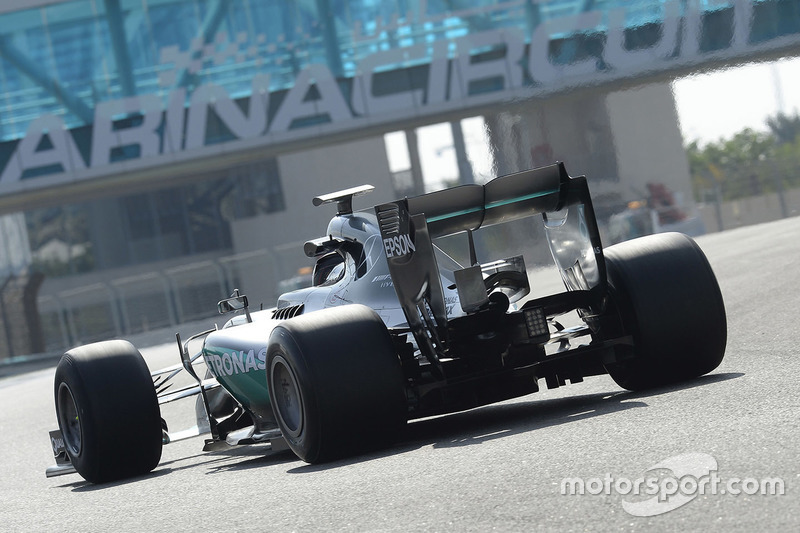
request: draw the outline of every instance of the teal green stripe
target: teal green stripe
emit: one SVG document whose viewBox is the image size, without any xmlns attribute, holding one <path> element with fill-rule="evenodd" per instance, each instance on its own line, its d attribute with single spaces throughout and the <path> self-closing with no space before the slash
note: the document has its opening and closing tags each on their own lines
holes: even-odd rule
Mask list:
<svg viewBox="0 0 800 533">
<path fill-rule="evenodd" d="M 467 209 L 454 212 L 446 214 L 433 217 L 426 217 L 427 222 L 434 222 L 446 219 L 477 212 L 478 212 L 484 209 L 481 207 L 477 207 L 475 208 Z"/>
<path fill-rule="evenodd" d="M 427 222 L 435 222 L 451 218 L 478 212 L 485 208 L 488 209 L 499 207 L 531 199 L 538 198 L 552 194 L 558 193 L 560 189 L 553 189 L 510 199 L 492 202 L 484 207 L 478 207 L 456 211 L 454 212 L 432 217 L 427 217 Z"/>
<path fill-rule="evenodd" d="M 559 192 L 559 188 L 551 190 L 534 193 L 520 197 L 514 198 L 507 200 L 496 201 L 486 205 L 486 209 L 489 209 L 527 200 L 531 199 L 538 198 Z"/>
</svg>

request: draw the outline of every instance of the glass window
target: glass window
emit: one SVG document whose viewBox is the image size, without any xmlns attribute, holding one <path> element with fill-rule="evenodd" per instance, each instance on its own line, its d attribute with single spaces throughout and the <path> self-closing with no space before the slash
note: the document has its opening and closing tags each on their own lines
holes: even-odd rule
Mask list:
<svg viewBox="0 0 800 533">
<path fill-rule="evenodd" d="M 32 259 L 33 268 L 49 276 L 59 276 L 89 272 L 94 269 L 95 262 L 91 236 L 90 220 L 87 204 L 75 204 L 67 206 L 63 206 L 33 210 L 24 214 Z"/>
<path fill-rule="evenodd" d="M 151 238 L 155 236 L 156 232 L 155 220 L 153 216 L 150 194 L 139 194 L 137 195 L 129 196 L 122 199 L 123 211 L 125 213 L 128 223 L 128 233 L 131 240 L 137 240 Z"/>
</svg>

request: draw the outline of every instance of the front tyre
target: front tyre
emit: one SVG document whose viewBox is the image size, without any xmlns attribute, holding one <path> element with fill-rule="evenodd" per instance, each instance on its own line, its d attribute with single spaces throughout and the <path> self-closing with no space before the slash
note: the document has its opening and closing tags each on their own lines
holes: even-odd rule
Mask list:
<svg viewBox="0 0 800 533">
<path fill-rule="evenodd" d="M 726 315 L 722 295 L 712 269 L 700 248 L 690 237 L 677 233 L 667 233 L 647 236 L 618 244 L 604 250 L 612 305 L 618 313 L 623 329 L 633 336 L 633 358 L 606 367 L 617 385 L 630 390 L 639 390 L 698 377 L 715 369 L 723 359 L 727 335 Z"/>
<path fill-rule="evenodd" d="M 349 305 L 314 312 L 287 320 L 276 327 L 271 334 L 267 356 L 267 378 L 270 400 L 280 429 L 289 446 L 300 459 L 310 463 L 320 463 L 387 445 L 398 436 L 407 421 L 407 405 L 402 368 L 391 338 L 382 320 L 372 309 L 362 305 Z"/>
<path fill-rule="evenodd" d="M 159 405 L 149 370 L 138 350 L 126 341 L 116 340 L 102 342 L 74 348 L 63 355 L 56 369 L 54 388 L 57 420 L 72 464 L 83 478 L 93 483 L 102 483 L 142 475 L 154 469 L 160 460 L 162 449 L 162 429 Z"/>
</svg>

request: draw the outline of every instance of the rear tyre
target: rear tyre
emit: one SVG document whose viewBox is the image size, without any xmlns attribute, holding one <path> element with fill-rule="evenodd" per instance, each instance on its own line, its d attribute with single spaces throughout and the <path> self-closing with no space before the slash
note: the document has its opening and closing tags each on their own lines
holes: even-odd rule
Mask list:
<svg viewBox="0 0 800 533">
<path fill-rule="evenodd" d="M 162 428 L 159 405 L 149 370 L 138 350 L 126 341 L 115 340 L 97 343 L 72 349 L 63 355 L 56 369 L 54 388 L 57 419 L 72 464 L 83 478 L 93 483 L 102 483 L 145 474 L 154 469 L 160 460 L 162 449 Z"/>
<path fill-rule="evenodd" d="M 402 368 L 385 325 L 373 310 L 363 305 L 349 305 L 314 312 L 287 320 L 275 328 L 270 337 L 267 359 L 267 378 L 270 400 L 279 426 L 289 446 L 300 459 L 310 463 L 319 463 L 375 449 L 389 444 L 398 437 L 407 420 L 407 405 Z"/>
<path fill-rule="evenodd" d="M 633 335 L 633 359 L 607 366 L 609 373 L 616 383 L 629 390 L 640 390 L 698 377 L 715 369 L 723 359 L 727 335 L 726 315 L 722 295 L 712 269 L 700 248 L 690 237 L 677 233 L 668 233 L 648 236 L 614 245 L 604 251 L 612 303 L 619 315 L 624 330 Z"/>
</svg>

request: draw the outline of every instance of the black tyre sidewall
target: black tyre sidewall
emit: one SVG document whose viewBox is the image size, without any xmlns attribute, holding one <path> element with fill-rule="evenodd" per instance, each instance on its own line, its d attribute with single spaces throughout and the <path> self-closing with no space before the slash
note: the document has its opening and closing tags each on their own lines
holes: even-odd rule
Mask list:
<svg viewBox="0 0 800 533">
<path fill-rule="evenodd" d="M 283 328 L 279 327 L 274 330 L 270 338 L 270 344 L 267 354 L 267 374 L 270 399 L 277 422 L 288 445 L 301 460 L 312 463 L 317 462 L 320 456 L 320 443 L 321 421 L 323 417 L 319 410 L 315 392 L 315 380 L 308 368 L 306 358 L 302 349 L 298 346 L 294 336 Z M 292 373 L 300 400 L 299 408 L 302 414 L 302 425 L 297 432 L 288 428 L 283 416 L 279 411 L 277 395 L 282 393 L 274 387 L 273 374 L 277 364 L 286 364 Z"/>
<path fill-rule="evenodd" d="M 397 438 L 407 420 L 407 403 L 402 369 L 385 325 L 372 309 L 361 305 L 349 305 L 315 312 L 291 319 L 273 329 L 267 355 L 267 376 L 270 399 L 279 425 L 291 449 L 303 460 L 310 463 L 324 462 L 384 446 Z M 280 394 L 272 385 L 276 361 L 283 361 L 289 366 L 298 386 L 302 403 L 303 425 L 299 433 L 293 435 L 282 418 L 275 395 Z"/>
<path fill-rule="evenodd" d="M 107 482 L 145 474 L 157 467 L 162 451 L 162 429 L 159 405 L 150 373 L 140 353 L 131 344 L 124 341 L 107 341 L 70 350 L 61 359 L 56 370 L 54 388 L 57 416 L 59 420 L 58 392 L 63 382 L 71 390 L 80 418 L 81 438 L 81 451 L 77 456 L 70 456 L 73 465 L 81 476 L 93 483 Z"/>
<path fill-rule="evenodd" d="M 727 336 L 727 323 L 722 295 L 711 267 L 699 246 L 689 237 L 675 232 L 648 236 L 612 246 L 605 251 L 610 293 L 625 330 L 632 334 L 634 339 L 634 358 L 628 362 L 607 366 L 611 377 L 622 387 L 632 390 L 639 390 L 701 376 L 715 369 L 723 359 Z"/>
</svg>

